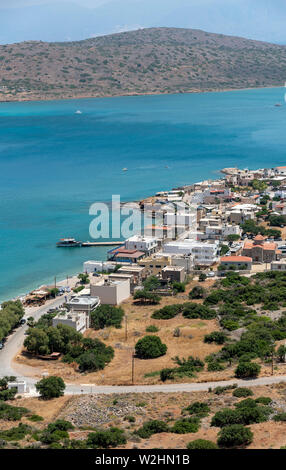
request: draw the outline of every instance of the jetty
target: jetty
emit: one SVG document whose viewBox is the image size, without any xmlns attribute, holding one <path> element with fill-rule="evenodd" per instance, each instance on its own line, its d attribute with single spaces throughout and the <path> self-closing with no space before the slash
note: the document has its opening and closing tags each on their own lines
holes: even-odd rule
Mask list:
<svg viewBox="0 0 286 470">
<path fill-rule="evenodd" d="M 97 241 L 93 242 L 89 241 L 84 242 L 75 240 L 74 238 L 64 238 L 57 242 L 57 247 L 85 247 L 106 246 L 115 246 L 124 245 L 125 241 Z"/>
<path fill-rule="evenodd" d="M 87 242 L 80 243 L 82 247 L 102 246 L 113 246 L 124 245 L 125 243 L 125 241 L 115 241 L 97 242 L 91 242 L 87 241 Z"/>
</svg>

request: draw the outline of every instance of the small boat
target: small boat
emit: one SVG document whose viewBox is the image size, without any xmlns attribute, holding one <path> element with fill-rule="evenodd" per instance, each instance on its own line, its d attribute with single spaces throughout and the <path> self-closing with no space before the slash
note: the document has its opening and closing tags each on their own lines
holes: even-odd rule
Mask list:
<svg viewBox="0 0 286 470">
<path fill-rule="evenodd" d="M 78 110 L 74 113 L 77 114 L 81 114 L 83 113 L 79 110 Z"/>
<path fill-rule="evenodd" d="M 77 241 L 73 238 L 62 238 L 64 239 L 60 239 L 58 243 L 57 241 L 57 247 L 79 247 L 83 244 L 81 243 L 83 242 Z"/>
<path fill-rule="evenodd" d="M 122 168 L 122 171 L 128 171 L 128 168 Z"/>
<path fill-rule="evenodd" d="M 277 103 L 276 102 L 275 107 L 281 107 L 283 105 L 281 103 Z"/>
<path fill-rule="evenodd" d="M 164 166 L 166 167 L 164 168 L 169 169 L 169 166 L 167 165 Z"/>
</svg>

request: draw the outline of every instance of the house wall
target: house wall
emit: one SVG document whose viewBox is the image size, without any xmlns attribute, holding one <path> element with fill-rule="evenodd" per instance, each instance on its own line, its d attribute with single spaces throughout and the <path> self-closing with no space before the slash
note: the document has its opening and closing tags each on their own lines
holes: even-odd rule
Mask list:
<svg viewBox="0 0 286 470">
<path fill-rule="evenodd" d="M 120 304 L 123 301 L 130 297 L 130 280 L 115 283 L 98 285 L 91 285 L 90 290 L 91 288 L 91 296 L 97 296 L 100 298 L 101 304 L 116 305 Z"/>
</svg>

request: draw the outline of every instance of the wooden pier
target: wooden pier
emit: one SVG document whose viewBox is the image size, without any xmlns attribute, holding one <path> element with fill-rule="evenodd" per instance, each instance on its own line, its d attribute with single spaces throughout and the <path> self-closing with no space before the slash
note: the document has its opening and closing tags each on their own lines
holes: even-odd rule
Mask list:
<svg viewBox="0 0 286 470">
<path fill-rule="evenodd" d="M 102 246 L 113 246 L 124 245 L 125 243 L 125 241 L 108 241 L 104 242 L 84 242 L 80 245 L 83 247 L 87 247 Z"/>
</svg>

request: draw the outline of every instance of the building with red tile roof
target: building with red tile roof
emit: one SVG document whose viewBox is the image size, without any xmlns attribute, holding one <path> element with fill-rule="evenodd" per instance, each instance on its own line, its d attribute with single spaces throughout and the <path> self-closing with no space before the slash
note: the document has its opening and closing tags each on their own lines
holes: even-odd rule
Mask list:
<svg viewBox="0 0 286 470">
<path fill-rule="evenodd" d="M 254 263 L 270 263 L 279 259 L 280 254 L 277 243 L 273 242 L 266 242 L 266 237 L 259 234 L 252 240 L 246 240 L 244 244 L 242 252 L 242 256 L 251 257 Z"/>
<path fill-rule="evenodd" d="M 220 261 L 221 265 L 226 267 L 233 266 L 234 266 L 239 269 L 240 268 L 245 266 L 246 271 L 247 270 L 251 270 L 252 266 L 252 259 L 251 257 L 243 256 L 223 256 L 225 257 L 221 257 Z"/>
</svg>

